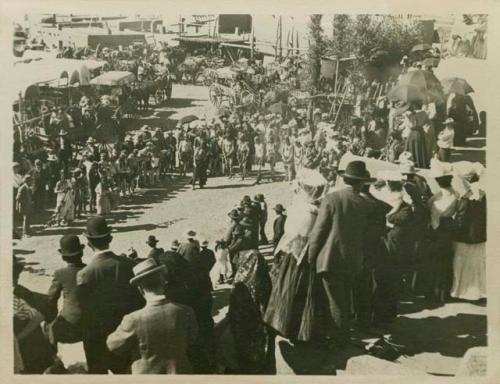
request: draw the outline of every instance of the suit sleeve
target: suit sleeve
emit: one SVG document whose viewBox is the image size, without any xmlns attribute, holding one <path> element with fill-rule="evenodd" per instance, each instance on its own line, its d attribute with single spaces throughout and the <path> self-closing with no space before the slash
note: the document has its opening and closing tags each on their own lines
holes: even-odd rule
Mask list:
<svg viewBox="0 0 500 384">
<path fill-rule="evenodd" d="M 115 331 L 108 336 L 106 343 L 109 350 L 114 353 L 124 355 L 128 352 L 135 346 L 137 342 L 137 338 L 134 325 L 134 319 L 130 316 L 127 315 L 123 317 L 122 321 Z"/>
<path fill-rule="evenodd" d="M 47 321 L 51 321 L 57 316 L 58 310 L 57 304 L 61 294 L 62 290 L 62 285 L 57 276 L 57 274 L 54 274 L 51 285 L 48 291 L 48 316 Z"/>
<path fill-rule="evenodd" d="M 320 206 L 317 218 L 309 236 L 309 251 L 308 258 L 310 263 L 315 262 L 320 251 L 331 229 L 332 223 L 332 217 L 334 210 L 332 203 L 329 199 L 323 199 L 323 200 Z"/>
</svg>

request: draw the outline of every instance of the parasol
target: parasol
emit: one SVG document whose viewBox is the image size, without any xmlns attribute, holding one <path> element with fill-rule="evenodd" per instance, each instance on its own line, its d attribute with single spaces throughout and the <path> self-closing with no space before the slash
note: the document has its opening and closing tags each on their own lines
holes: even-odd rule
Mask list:
<svg viewBox="0 0 500 384">
<path fill-rule="evenodd" d="M 424 101 L 424 96 L 415 85 L 407 84 L 400 84 L 392 88 L 387 95 L 388 99 L 391 101 L 403 101 L 407 103 L 418 101 Z"/>
<path fill-rule="evenodd" d="M 434 100 L 439 99 L 443 99 L 443 94 L 442 87 L 440 82 L 437 78 L 432 72 L 425 70 L 416 70 L 407 73 L 401 77 L 399 84 L 403 85 L 404 84 L 412 85 L 416 86 L 423 96 Z"/>
<path fill-rule="evenodd" d="M 429 44 L 425 44 L 425 43 L 423 44 L 418 44 L 413 47 L 412 47 L 411 51 L 412 53 L 424 51 L 430 50 L 433 47 Z"/>
<path fill-rule="evenodd" d="M 442 80 L 442 84 L 444 93 L 447 94 L 454 93 L 458 94 L 463 95 L 474 92 L 474 90 L 466 80 L 462 78 L 454 77 L 449 77 L 451 78 L 446 78 Z"/>
<path fill-rule="evenodd" d="M 195 121 L 199 119 L 197 116 L 193 115 L 188 115 L 183 117 L 179 120 L 179 124 L 184 124 L 189 123 L 193 121 Z"/>
</svg>

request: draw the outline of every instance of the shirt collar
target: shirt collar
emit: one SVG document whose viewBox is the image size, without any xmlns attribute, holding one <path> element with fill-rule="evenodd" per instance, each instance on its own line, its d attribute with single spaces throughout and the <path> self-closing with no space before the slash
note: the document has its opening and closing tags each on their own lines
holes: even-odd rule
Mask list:
<svg viewBox="0 0 500 384">
<path fill-rule="evenodd" d="M 94 253 L 94 258 L 95 258 L 105 253 L 111 252 L 112 251 L 108 248 L 102 250 L 98 250 L 98 251 Z"/>
</svg>

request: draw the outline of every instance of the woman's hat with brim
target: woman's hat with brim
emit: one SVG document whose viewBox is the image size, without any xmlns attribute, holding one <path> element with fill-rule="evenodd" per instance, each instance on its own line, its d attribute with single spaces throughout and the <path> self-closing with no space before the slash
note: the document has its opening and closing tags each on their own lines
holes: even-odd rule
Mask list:
<svg viewBox="0 0 500 384">
<path fill-rule="evenodd" d="M 80 243 L 78 236 L 74 235 L 63 235 L 60 240 L 60 247 L 58 250 L 61 255 L 65 257 L 72 257 L 81 255 L 83 250 L 85 246 Z"/>
<path fill-rule="evenodd" d="M 369 171 L 366 169 L 366 165 L 364 161 L 355 160 L 357 161 L 351 161 L 347 166 L 345 170 L 338 170 L 338 174 L 345 179 L 354 180 L 364 182 L 372 182 L 376 180 L 375 178 L 371 178 Z"/>
<path fill-rule="evenodd" d="M 83 234 L 89 239 L 98 239 L 108 237 L 111 233 L 111 229 L 108 225 L 104 217 L 100 216 L 96 216 L 91 218 L 87 221 L 86 228 L 86 232 Z"/>
<path fill-rule="evenodd" d="M 159 273 L 166 270 L 165 265 L 158 265 L 156 261 L 152 258 L 149 258 L 144 261 L 138 264 L 133 268 L 133 272 L 135 276 L 129 281 L 131 285 L 137 285 L 142 279 L 155 273 Z"/>
</svg>

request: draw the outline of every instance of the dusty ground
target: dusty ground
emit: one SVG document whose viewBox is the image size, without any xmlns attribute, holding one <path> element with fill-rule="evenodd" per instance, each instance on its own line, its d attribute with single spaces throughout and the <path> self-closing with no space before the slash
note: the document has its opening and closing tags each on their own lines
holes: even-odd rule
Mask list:
<svg viewBox="0 0 500 384">
<path fill-rule="evenodd" d="M 253 186 L 254 178 L 243 181 L 238 179 L 210 178 L 206 189 L 191 191 L 188 178 L 175 178 L 161 187 L 141 191 L 134 197 L 123 200 L 119 208 L 108 217 L 114 230 L 112 248 L 117 253 L 125 252 L 131 247 L 135 248 L 140 256 L 145 256 L 148 248 L 145 242 L 148 235 L 155 235 L 159 240 L 159 246 L 167 248 L 173 239 L 183 240 L 183 235 L 187 229 L 197 230 L 199 239 L 208 239 L 211 243 L 222 236 L 228 222 L 227 213 L 246 194 L 253 196 L 259 192 L 265 195 L 269 208 L 268 236 L 271 235 L 274 212 L 270 209 L 277 203 L 281 203 L 286 207 L 290 203 L 291 195 L 288 183 L 281 181 Z M 486 308 L 484 304 L 458 303 L 449 303 L 443 306 L 433 306 L 419 298 L 408 296 L 401 304 L 401 313 L 395 325 L 395 342 L 407 346 L 406 355 L 398 359 L 401 364 L 427 372 L 442 375 L 452 375 L 456 372 L 460 359 L 468 348 L 486 344 Z M 57 252 L 60 235 L 68 233 L 83 234 L 84 220 L 75 222 L 73 227 L 42 229 L 33 237 L 14 242 L 14 253 L 26 260 L 27 267 L 19 282 L 34 291 L 47 292 L 53 271 L 63 265 Z M 174 85 L 173 100 L 166 105 L 159 107 L 133 124 L 136 128 L 146 124 L 155 127 L 172 128 L 180 117 L 190 114 L 212 116 L 214 111 L 208 100 L 207 87 Z M 314 354 L 310 354 L 311 358 L 304 361 L 304 355 L 294 359 L 294 353 L 285 346 L 281 352 L 288 364 L 298 373 L 317 373 L 322 371 Z M 485 160 L 485 139 L 475 138 L 470 141 L 470 148 L 457 152 L 456 159 Z M 217 286 L 214 295 L 214 314 L 217 320 L 221 319 L 227 311 L 228 285 Z M 362 348 L 352 347 L 342 355 L 331 356 L 337 369 L 343 369 L 348 358 L 363 353 Z M 70 360 L 78 359 L 77 345 L 66 350 Z M 86 246 L 84 260 L 89 261 L 92 255 L 90 249 Z M 309 360 L 311 364 L 306 369 L 304 363 Z"/>
</svg>

